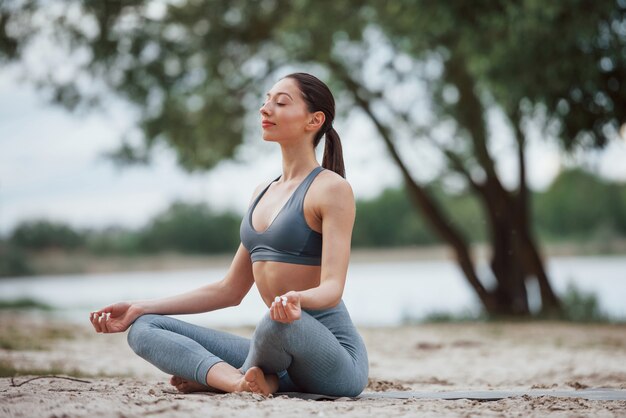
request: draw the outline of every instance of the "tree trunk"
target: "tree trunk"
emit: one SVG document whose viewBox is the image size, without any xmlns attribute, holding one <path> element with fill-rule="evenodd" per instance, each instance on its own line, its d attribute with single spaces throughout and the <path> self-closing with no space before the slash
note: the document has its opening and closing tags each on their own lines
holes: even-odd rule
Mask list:
<svg viewBox="0 0 626 418">
<path fill-rule="evenodd" d="M 524 157 L 524 137 L 519 126 L 519 120 L 514 121 L 518 152 L 520 187 L 517 200 L 504 188 L 497 175 L 494 163 L 487 147 L 487 131 L 484 120 L 485 111 L 481 101 L 477 95 L 477 84 L 470 74 L 460 54 L 453 52 L 451 58 L 446 64 L 444 77 L 459 89 L 459 100 L 454 109 L 457 122 L 468 132 L 472 142 L 474 155 L 485 173 L 486 179 L 480 186 L 478 196 L 484 205 L 490 231 L 492 251 L 491 268 L 497 282 L 495 291 L 500 313 L 515 315 L 529 315 L 528 295 L 526 289 L 526 279 L 533 274 L 537 278 L 541 292 L 543 310 L 558 311 L 558 299 L 552 290 L 536 245 L 532 237 L 526 180 L 526 167 Z"/>
<path fill-rule="evenodd" d="M 525 145 L 526 143 L 525 136 L 521 128 L 521 115 L 518 109 L 508 116 L 513 127 L 518 151 L 519 177 L 520 178 L 517 199 L 512 200 L 516 207 L 516 212 L 517 228 L 519 231 L 518 238 L 520 241 L 520 255 L 525 260 L 525 264 L 531 268 L 529 272 L 535 276 L 539 286 L 542 304 L 542 314 L 546 316 L 557 316 L 561 311 L 560 301 L 551 288 L 532 229 L 530 197 L 527 186 L 526 177 Z"/>
<path fill-rule="evenodd" d="M 355 81 L 339 63 L 330 63 L 335 75 L 341 79 L 352 94 L 357 105 L 365 112 L 375 125 L 385 144 L 392 158 L 401 171 L 410 200 L 429 222 L 435 231 L 453 250 L 459 265 L 469 283 L 476 293 L 488 314 L 496 316 L 526 316 L 530 314 L 525 280 L 531 272 L 544 272 L 541 281 L 546 291 L 546 301 L 552 293 L 538 252 L 531 238 L 529 229 L 527 207 L 514 199 L 502 185 L 498 178 L 486 145 L 486 131 L 483 126 L 484 108 L 474 93 L 475 85 L 465 70 L 457 68 L 454 75 L 461 78 L 456 80 L 462 99 L 459 104 L 470 113 L 464 115 L 456 114 L 458 123 L 468 122 L 468 126 L 463 126 L 469 131 L 474 143 L 476 157 L 487 175 L 484 183 L 474 183 L 466 170 L 465 175 L 477 192 L 476 194 L 483 204 L 488 224 L 492 250 L 490 266 L 496 281 L 496 287 L 491 290 L 486 289 L 477 274 L 468 244 L 459 231 L 447 222 L 443 211 L 424 188 L 415 182 L 395 147 L 392 135 L 392 129 L 384 124 L 373 112 L 366 88 Z"/>
</svg>

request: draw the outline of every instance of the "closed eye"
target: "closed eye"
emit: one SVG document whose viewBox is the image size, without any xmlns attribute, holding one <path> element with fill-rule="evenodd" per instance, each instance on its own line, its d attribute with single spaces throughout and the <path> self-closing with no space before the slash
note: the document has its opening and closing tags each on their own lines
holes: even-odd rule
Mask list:
<svg viewBox="0 0 626 418">
<path fill-rule="evenodd" d="M 277 106 L 284 106 L 288 104 L 285 103 L 276 103 Z M 262 102 L 261 105 L 262 108 L 264 106 L 268 103 L 266 102 Z"/>
</svg>

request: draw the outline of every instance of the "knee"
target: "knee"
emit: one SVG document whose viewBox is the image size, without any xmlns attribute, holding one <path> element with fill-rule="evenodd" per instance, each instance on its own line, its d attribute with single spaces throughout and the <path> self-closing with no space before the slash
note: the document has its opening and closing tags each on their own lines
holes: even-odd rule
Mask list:
<svg viewBox="0 0 626 418">
<path fill-rule="evenodd" d="M 254 340 L 259 343 L 267 341 L 279 341 L 285 338 L 292 330 L 298 321 L 290 324 L 282 323 L 274 320 L 270 318 L 269 313 L 267 313 L 258 324 L 254 333 Z"/>
<path fill-rule="evenodd" d="M 137 318 L 130 328 L 127 335 L 127 341 L 129 345 L 134 352 L 140 355 L 146 346 L 150 330 L 155 321 L 160 316 L 156 315 L 144 315 Z"/>
<path fill-rule="evenodd" d="M 298 320 L 291 323 L 282 323 L 271 319 L 268 312 L 263 318 L 256 327 L 253 338 L 253 342 L 258 345 L 263 345 L 266 343 L 271 343 L 285 347 L 289 346 L 290 341 L 295 340 L 302 336 L 303 328 L 303 320 Z"/>
<path fill-rule="evenodd" d="M 256 327 L 254 334 L 255 339 L 262 338 L 268 338 L 272 339 L 279 336 L 285 324 L 280 323 L 270 318 L 269 313 L 266 313 Z"/>
</svg>

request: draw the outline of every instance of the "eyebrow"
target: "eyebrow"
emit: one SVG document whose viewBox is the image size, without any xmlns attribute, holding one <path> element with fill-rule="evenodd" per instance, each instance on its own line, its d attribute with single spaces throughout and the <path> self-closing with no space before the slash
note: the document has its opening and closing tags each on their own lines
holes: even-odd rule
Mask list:
<svg viewBox="0 0 626 418">
<path fill-rule="evenodd" d="M 284 92 L 278 92 L 274 95 L 277 96 L 282 94 L 287 95 L 293 102 L 293 99 L 288 93 Z M 266 97 L 269 97 L 270 95 L 269 91 L 267 94 L 266 92 Z"/>
</svg>

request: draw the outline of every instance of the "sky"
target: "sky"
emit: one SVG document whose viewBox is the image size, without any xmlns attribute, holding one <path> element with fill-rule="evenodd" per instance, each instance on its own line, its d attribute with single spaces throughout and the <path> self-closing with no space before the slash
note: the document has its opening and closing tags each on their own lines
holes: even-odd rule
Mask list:
<svg viewBox="0 0 626 418">
<path fill-rule="evenodd" d="M 120 145 L 122 134 L 132 126 L 132 118 L 125 113 L 123 107 L 96 114 L 76 115 L 45 103 L 41 95 L 25 84 L 19 84 L 14 77 L 0 72 L 0 234 L 7 235 L 20 221 L 42 218 L 65 222 L 78 227 L 102 227 L 112 225 L 139 227 L 177 200 L 206 202 L 218 210 L 232 210 L 243 214 L 256 185 L 271 180 L 281 173 L 280 149 L 274 144 L 264 144 L 259 134 L 259 143 L 242 150 L 239 162 L 224 162 L 208 173 L 190 174 L 177 167 L 174 153 L 165 149 L 156 150 L 152 165 L 145 166 L 118 167 L 102 155 Z M 386 187 L 399 184 L 399 174 L 391 162 L 382 158 L 369 158 L 367 153 L 383 154 L 382 143 L 372 138 L 365 147 L 358 143 L 367 132 L 353 127 L 350 137 L 344 140 L 347 168 L 355 194 L 362 198 L 373 197 Z"/>
<path fill-rule="evenodd" d="M 76 227 L 100 227 L 111 226 L 140 227 L 176 200 L 206 202 L 218 210 L 228 209 L 243 214 L 255 187 L 280 175 L 281 163 L 279 148 L 276 144 L 263 143 L 259 124 L 258 139 L 251 138 L 253 145 L 242 148 L 238 162 L 224 162 L 208 173 L 189 174 L 177 167 L 174 153 L 165 149 L 157 150 L 153 163 L 148 166 L 118 167 L 101 155 L 116 148 L 121 142 L 122 134 L 132 127 L 132 119 L 123 105 L 111 106 L 101 113 L 76 115 L 45 103 L 41 95 L 28 85 L 18 82 L 15 73 L 0 70 L 0 235 L 7 236 L 20 221 L 44 218 L 68 223 Z M 342 138 L 347 175 L 357 199 L 373 198 L 387 187 L 400 185 L 401 178 L 374 129 L 364 117 L 354 114 L 346 120 L 337 120 L 335 125 Z M 540 190 L 548 186 L 568 160 L 563 158 L 555 144 L 541 139 L 538 134 L 532 137 L 528 153 L 529 182 L 532 188 Z M 626 181 L 626 140 L 617 140 L 606 150 L 584 158 L 583 164 L 609 179 Z M 434 168 L 429 155 L 418 148 L 412 158 L 416 178 L 426 182 Z M 514 155 L 506 144 L 493 150 L 503 156 L 500 167 L 505 183 L 515 184 Z M 496 116 L 491 123 L 494 130 L 505 129 Z M 317 153 L 321 160 L 322 143 Z"/>
</svg>

